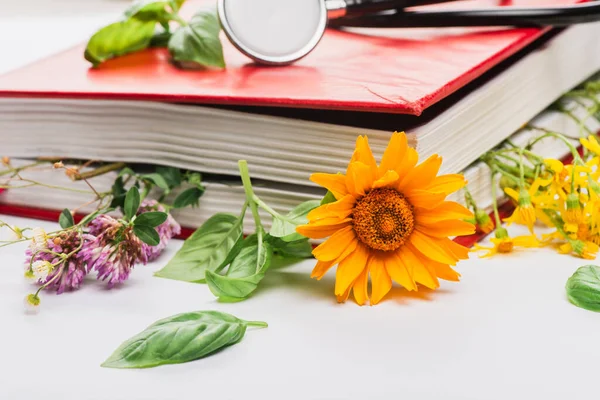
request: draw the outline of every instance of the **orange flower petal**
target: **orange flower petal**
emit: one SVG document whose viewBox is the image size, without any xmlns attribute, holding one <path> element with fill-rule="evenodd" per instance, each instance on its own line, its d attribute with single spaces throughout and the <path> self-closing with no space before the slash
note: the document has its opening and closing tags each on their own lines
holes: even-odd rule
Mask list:
<svg viewBox="0 0 600 400">
<path fill-rule="evenodd" d="M 336 295 L 337 301 L 340 303 L 342 303 L 346 301 L 349 295 L 352 288 L 352 286 L 349 286 L 346 291 L 342 294 L 340 295 Z"/>
<path fill-rule="evenodd" d="M 396 188 L 401 192 L 408 192 L 417 189 L 422 189 L 431 184 L 435 178 L 441 166 L 442 158 L 437 155 L 433 155 L 426 160 L 412 169 L 408 174 L 402 177 Z"/>
<path fill-rule="evenodd" d="M 335 263 L 335 261 L 329 261 L 325 262 L 321 261 L 317 261 L 317 263 L 311 273 L 311 278 L 315 278 L 319 281 Z"/>
<path fill-rule="evenodd" d="M 352 220 L 348 218 L 333 224 L 317 224 L 313 223 L 306 225 L 297 226 L 296 231 L 302 235 L 313 239 L 317 239 L 324 238 L 330 236 L 337 231 L 351 224 Z"/>
<path fill-rule="evenodd" d="M 338 265 L 336 273 L 335 294 L 339 296 L 345 293 L 361 272 L 367 267 L 368 251 L 364 245 L 358 244 L 354 252 L 347 257 Z"/>
<path fill-rule="evenodd" d="M 335 202 L 320 206 L 312 210 L 308 213 L 307 218 L 309 221 L 313 222 L 329 218 L 335 218 L 344 219 L 350 215 L 357 199 L 351 195 L 347 195 Z"/>
<path fill-rule="evenodd" d="M 346 187 L 349 193 L 356 197 L 364 196 L 373 186 L 374 178 L 371 174 L 369 166 L 361 162 L 356 161 L 349 164 L 348 168 L 348 172 L 346 176 Z"/>
<path fill-rule="evenodd" d="M 470 235 L 475 233 L 475 226 L 471 223 L 460 220 L 443 220 L 436 223 L 427 225 L 423 224 L 417 224 L 415 229 L 427 235 L 440 238 L 451 236 L 461 236 Z"/>
<path fill-rule="evenodd" d="M 352 285 L 353 289 L 353 293 L 355 301 L 361 306 L 365 304 L 369 297 L 367 292 L 368 276 L 369 269 L 365 268 Z"/>
<path fill-rule="evenodd" d="M 418 224 L 427 225 L 436 223 L 440 221 L 452 219 L 461 219 L 473 217 L 473 213 L 463 206 L 458 203 L 449 201 L 446 201 L 433 208 L 429 209 L 422 209 L 417 206 L 415 208 L 415 219 Z"/>
<path fill-rule="evenodd" d="M 406 264 L 412 265 L 412 277 L 414 281 L 423 285 L 431 289 L 435 289 L 439 286 L 439 282 L 434 274 L 427 268 L 422 259 L 418 256 L 419 252 L 415 250 L 408 242 L 399 252 L 399 255 Z"/>
<path fill-rule="evenodd" d="M 409 202 L 414 205 L 418 205 L 419 208 L 430 209 L 434 208 L 440 205 L 444 200 L 446 196 L 444 193 L 436 193 L 420 190 L 414 190 L 409 193 L 406 193 L 405 195 Z"/>
<path fill-rule="evenodd" d="M 337 259 L 345 253 L 349 254 L 354 251 L 358 243 L 352 226 L 349 225 L 337 231 L 328 239 L 315 248 L 312 253 L 317 260 L 322 261 L 332 261 Z"/>
<path fill-rule="evenodd" d="M 375 255 L 369 259 L 369 268 L 371 276 L 372 289 L 371 298 L 371 304 L 374 305 L 380 302 L 383 298 L 392 288 L 392 281 L 386 269 L 383 258 Z"/>
<path fill-rule="evenodd" d="M 372 188 L 375 189 L 391 186 L 394 183 L 399 179 L 398 173 L 392 170 L 388 170 L 383 176 L 373 183 Z"/>
<path fill-rule="evenodd" d="M 458 259 L 468 259 L 470 250 L 466 247 L 459 244 L 448 238 L 444 238 L 440 239 L 433 239 L 436 241 L 442 246 L 446 248 L 450 252 Z"/>
<path fill-rule="evenodd" d="M 441 175 L 436 177 L 429 186 L 427 186 L 426 190 L 434 192 L 439 192 L 449 194 L 455 192 L 460 189 L 464 187 L 467 183 L 463 175 L 459 174 L 447 174 L 445 175 Z"/>
<path fill-rule="evenodd" d="M 384 153 L 378 170 L 378 177 L 382 177 L 387 171 L 392 170 L 399 172 L 396 168 L 399 160 L 403 160 L 406 152 L 408 148 L 408 144 L 406 136 L 404 133 L 395 132 L 392 136 Z"/>
<path fill-rule="evenodd" d="M 398 252 L 393 252 L 387 256 L 384 261 L 386 269 L 391 278 L 396 282 L 401 285 L 405 288 L 410 291 L 416 291 L 417 287 L 412 277 L 412 270 L 405 264 L 403 260 L 399 257 Z"/>
<path fill-rule="evenodd" d="M 413 244 L 419 251 L 435 261 L 451 265 L 455 265 L 459 259 L 452 252 L 433 238 L 416 230 L 414 230 L 408 241 Z"/>
<path fill-rule="evenodd" d="M 459 281 L 460 275 L 459 273 L 452 269 L 449 265 L 437 262 L 430 259 L 419 251 L 412 245 L 411 249 L 417 256 L 433 274 L 439 278 L 450 281 Z"/>
<path fill-rule="evenodd" d="M 371 179 L 374 180 L 376 179 L 377 171 L 377 166 L 376 161 L 369 146 L 368 142 L 368 138 L 365 136 L 360 136 L 357 138 L 355 150 L 351 159 L 350 163 L 356 162 L 360 162 L 368 166 L 370 173 Z"/>
<path fill-rule="evenodd" d="M 311 175 L 310 180 L 315 183 L 331 191 L 335 198 L 339 200 L 347 194 L 345 176 L 341 174 L 315 173 Z"/>
</svg>

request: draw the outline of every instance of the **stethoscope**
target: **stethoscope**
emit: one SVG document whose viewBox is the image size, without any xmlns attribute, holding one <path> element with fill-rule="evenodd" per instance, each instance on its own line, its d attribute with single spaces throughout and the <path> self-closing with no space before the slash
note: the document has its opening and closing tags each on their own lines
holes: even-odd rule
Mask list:
<svg viewBox="0 0 600 400">
<path fill-rule="evenodd" d="M 324 33 L 329 21 L 329 26 L 338 27 L 369 27 L 373 28 L 414 27 L 498 26 L 563 26 L 600 20 L 600 2 L 595 2 L 558 7 L 527 8 L 519 7 L 501 7 L 477 9 L 428 10 L 408 11 L 404 8 L 446 2 L 454 0 L 218 0 L 217 10 L 222 28 L 233 45 L 239 50 L 258 63 L 273 65 L 284 65 L 293 63 L 305 56 L 316 47 Z"/>
</svg>

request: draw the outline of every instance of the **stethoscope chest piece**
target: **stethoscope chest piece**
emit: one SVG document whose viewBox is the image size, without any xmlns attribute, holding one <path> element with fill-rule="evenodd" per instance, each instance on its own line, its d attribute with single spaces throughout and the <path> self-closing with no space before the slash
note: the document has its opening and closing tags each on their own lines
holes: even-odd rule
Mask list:
<svg viewBox="0 0 600 400">
<path fill-rule="evenodd" d="M 324 0 L 218 0 L 218 13 L 224 32 L 235 47 L 243 53 L 255 61 L 263 64 L 282 65 L 293 63 L 306 55 L 317 45 L 324 33 L 327 23 L 327 10 Z"/>
</svg>

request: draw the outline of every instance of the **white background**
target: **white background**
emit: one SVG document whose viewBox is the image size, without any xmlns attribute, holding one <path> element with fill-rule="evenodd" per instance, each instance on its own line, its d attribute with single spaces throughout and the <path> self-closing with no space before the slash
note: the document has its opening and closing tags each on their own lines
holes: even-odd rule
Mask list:
<svg viewBox="0 0 600 400">
<path fill-rule="evenodd" d="M 310 280 L 311 260 L 287 269 L 271 271 L 254 297 L 244 302 L 229 305 L 216 302 L 206 286 L 151 277 L 153 272 L 161 268 L 182 243 L 174 241 L 160 262 L 137 267 L 128 283 L 111 291 L 92 279 L 80 291 L 59 295 L 43 292 L 41 312 L 37 315 L 24 315 L 23 297 L 35 288 L 23 280 L 22 269 L 24 245 L 0 249 L 0 399 L 124 400 L 247 399 L 453 399 L 460 400 L 597 398 L 600 315 L 571 306 L 566 299 L 564 285 L 569 276 L 588 261 L 558 255 L 549 249 L 534 250 L 483 260 L 473 257 L 456 268 L 463 276 L 461 283 L 443 283 L 440 290 L 410 293 L 395 287 L 389 299 L 374 307 L 359 307 L 352 302 L 338 305 L 333 294 L 333 272 L 320 281 Z M 218 309 L 248 320 L 267 320 L 268 329 L 249 330 L 242 342 L 214 356 L 191 363 L 144 370 L 111 370 L 99 366 L 120 343 L 156 320 L 184 311 Z M 40 0 L 3 3 L 0 12 L 1 73 L 84 41 L 100 24 L 115 17 L 128 2 L 116 0 Z M 3 217 L 7 222 L 56 229 L 53 224 Z"/>
</svg>

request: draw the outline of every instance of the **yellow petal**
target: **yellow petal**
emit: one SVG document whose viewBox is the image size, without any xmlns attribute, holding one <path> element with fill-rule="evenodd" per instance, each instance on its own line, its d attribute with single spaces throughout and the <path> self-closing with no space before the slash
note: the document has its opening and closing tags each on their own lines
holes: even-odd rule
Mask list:
<svg viewBox="0 0 600 400">
<path fill-rule="evenodd" d="M 344 219 L 350 215 L 356 202 L 356 198 L 351 195 L 347 195 L 335 202 L 320 206 L 312 210 L 308 213 L 307 218 L 309 221 L 314 222 L 329 218 L 335 218 Z"/>
<path fill-rule="evenodd" d="M 383 298 L 392 288 L 392 281 L 385 267 L 383 259 L 375 255 L 369 259 L 372 288 L 371 299 L 371 304 L 374 305 L 380 302 Z"/>
<path fill-rule="evenodd" d="M 317 263 L 311 273 L 311 278 L 315 278 L 319 281 L 335 263 L 335 261 L 329 261 L 325 262 L 321 261 L 317 261 Z"/>
<path fill-rule="evenodd" d="M 369 168 L 367 165 L 361 162 L 351 162 L 348 167 L 348 172 L 346 176 L 346 187 L 349 193 L 356 197 L 364 196 L 372 187 L 374 180 Z"/>
<path fill-rule="evenodd" d="M 449 265 L 437 262 L 428 258 L 428 257 L 420 252 L 413 246 L 411 246 L 411 249 L 424 264 L 431 273 L 438 278 L 450 281 L 459 281 L 460 275 L 459 273 L 452 269 Z"/>
<path fill-rule="evenodd" d="M 368 166 L 371 175 L 371 179 L 374 180 L 376 179 L 377 171 L 377 166 L 376 161 L 369 146 L 368 142 L 368 138 L 365 136 L 358 136 L 356 143 L 356 147 L 352 157 L 350 163 L 356 162 L 360 162 Z"/>
<path fill-rule="evenodd" d="M 398 173 L 392 170 L 388 170 L 383 176 L 373 183 L 373 189 L 383 188 L 384 187 L 388 187 L 398 181 L 399 178 Z"/>
<path fill-rule="evenodd" d="M 520 200 L 519 199 L 519 195 L 518 192 L 513 189 L 509 187 L 506 187 L 504 190 L 506 194 L 516 201 Z"/>
<path fill-rule="evenodd" d="M 349 295 L 352 288 L 352 286 L 349 286 L 345 292 L 340 295 L 336 295 L 337 301 L 340 303 L 342 303 L 346 301 Z"/>
<path fill-rule="evenodd" d="M 433 238 L 416 230 L 410 235 L 409 242 L 413 244 L 419 251 L 435 261 L 446 264 L 453 265 L 457 264 L 458 258 L 444 246 L 440 245 L 440 243 Z"/>
<path fill-rule="evenodd" d="M 470 235 L 475 233 L 475 226 L 471 223 L 460 220 L 445 220 L 429 225 L 416 224 L 416 229 L 425 234 L 434 237 L 463 236 Z"/>
<path fill-rule="evenodd" d="M 428 191 L 418 190 L 414 190 L 409 193 L 404 194 L 408 200 L 413 206 L 426 209 L 431 209 L 436 207 L 440 205 L 444 200 L 446 196 L 444 193 L 433 193 Z"/>
<path fill-rule="evenodd" d="M 330 224 L 310 224 L 298 226 L 295 230 L 302 235 L 313 239 L 317 239 L 324 238 L 330 236 L 337 231 L 351 224 L 352 220 L 348 218 L 336 223 Z"/>
<path fill-rule="evenodd" d="M 364 245 L 358 244 L 354 252 L 347 257 L 338 265 L 336 273 L 335 294 L 339 296 L 344 294 L 362 271 L 367 267 L 368 251 Z"/>
<path fill-rule="evenodd" d="M 405 288 L 410 291 L 416 291 L 417 287 L 412 277 L 411 271 L 401 258 L 399 257 L 398 252 L 393 252 L 384 259 L 386 269 L 391 278 L 399 284 Z"/>
<path fill-rule="evenodd" d="M 462 188 L 467 184 L 466 180 L 462 174 L 448 174 L 442 175 L 436 177 L 430 185 L 426 187 L 426 190 L 433 192 L 439 192 L 447 194 L 453 193 Z"/>
<path fill-rule="evenodd" d="M 407 244 L 399 251 L 399 255 L 405 263 L 412 265 L 412 276 L 415 282 L 419 283 L 431 289 L 435 289 L 439 287 L 439 283 L 437 279 L 427 268 L 424 264 L 422 260 L 417 256 L 417 252 L 412 250 L 411 246 Z"/>
<path fill-rule="evenodd" d="M 349 225 L 337 231 L 328 239 L 315 248 L 312 253 L 313 253 L 314 257 L 320 261 L 331 261 L 339 258 L 342 254 L 347 252 L 350 253 L 356 248 L 357 242 L 353 227 Z"/>
<path fill-rule="evenodd" d="M 315 173 L 311 175 L 310 180 L 315 183 L 331 191 L 335 198 L 339 200 L 347 194 L 346 183 L 345 176 L 341 174 Z"/>
<path fill-rule="evenodd" d="M 454 219 L 460 219 L 471 218 L 473 217 L 473 213 L 463 206 L 456 202 L 446 201 L 433 208 L 428 210 L 415 207 L 415 219 L 418 224 L 428 225 L 429 224 L 434 224 L 439 221 Z"/>
<path fill-rule="evenodd" d="M 469 250 L 468 248 L 457 243 L 450 239 L 446 238 L 436 238 L 438 239 L 433 238 L 438 244 L 446 249 L 458 259 L 469 259 Z"/>
<path fill-rule="evenodd" d="M 432 183 L 436 176 L 443 160 L 437 155 L 433 155 L 422 163 L 411 169 L 409 173 L 401 178 L 397 186 L 397 190 L 401 192 L 408 192 L 412 190 L 425 188 Z"/>
<path fill-rule="evenodd" d="M 353 289 L 353 293 L 355 301 L 361 306 L 365 304 L 369 297 L 368 296 L 367 288 L 368 282 L 368 275 L 369 269 L 365 268 L 352 285 Z"/>
<path fill-rule="evenodd" d="M 408 148 L 407 136 L 403 132 L 401 133 L 395 132 L 392 136 L 384 153 L 378 170 L 378 177 L 382 177 L 387 171 L 392 170 L 399 172 L 397 168 L 399 161 L 403 159 Z"/>
</svg>

